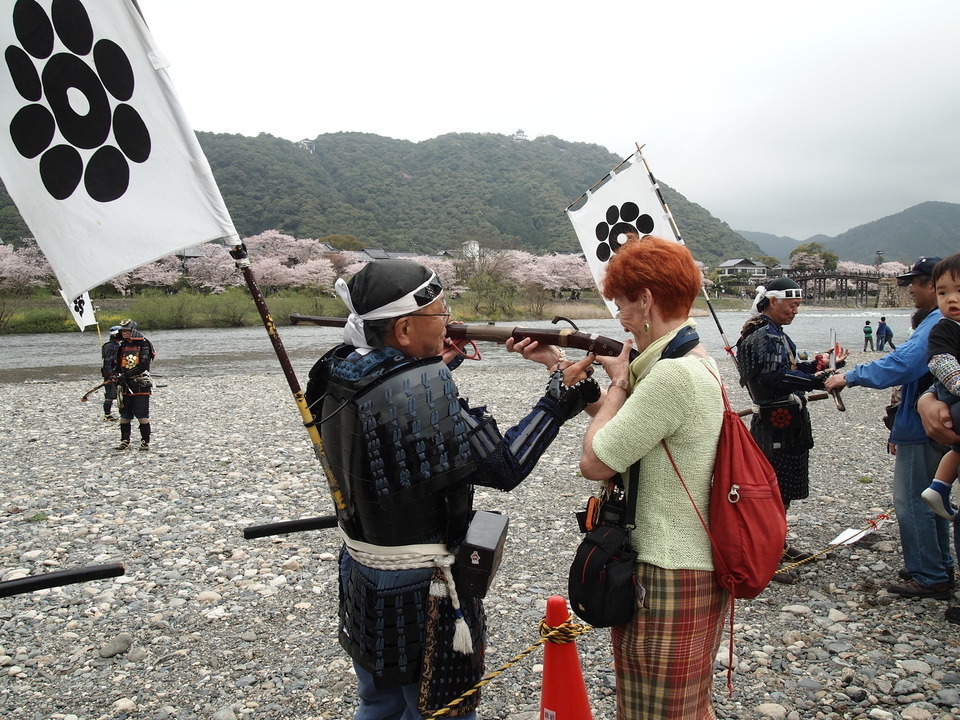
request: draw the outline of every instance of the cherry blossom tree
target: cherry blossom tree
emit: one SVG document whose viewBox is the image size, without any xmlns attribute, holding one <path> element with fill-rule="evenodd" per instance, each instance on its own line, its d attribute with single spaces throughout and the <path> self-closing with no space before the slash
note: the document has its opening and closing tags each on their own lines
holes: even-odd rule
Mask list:
<svg viewBox="0 0 960 720">
<path fill-rule="evenodd" d="M 131 285 L 144 288 L 149 287 L 172 290 L 183 275 L 183 267 L 179 257 L 175 255 L 170 255 L 137 268 L 131 272 Z"/>
<path fill-rule="evenodd" d="M 220 294 L 228 287 L 242 285 L 244 281 L 242 274 L 236 267 L 235 263 L 224 246 L 219 244 L 210 243 L 202 247 L 204 255 L 186 260 L 186 280 L 190 287 Z"/>
<path fill-rule="evenodd" d="M 839 261 L 836 270 L 839 274 L 856 275 L 877 275 L 877 268 L 871 265 L 849 261 Z"/>
<path fill-rule="evenodd" d="M 282 287 L 289 287 L 292 276 L 291 269 L 283 261 L 280 256 L 258 256 L 251 261 L 251 269 L 259 286 L 265 295 L 278 292 Z"/>
<path fill-rule="evenodd" d="M 346 269 L 353 261 L 352 257 L 350 254 L 342 252 L 328 252 L 325 256 L 331 263 L 332 266 L 337 277 L 342 277 L 345 273 Z"/>
<path fill-rule="evenodd" d="M 815 253 L 795 252 L 791 256 L 791 268 L 796 271 L 803 272 L 823 272 L 826 267 L 826 263 L 822 255 Z"/>
<path fill-rule="evenodd" d="M 16 312 L 33 289 L 48 284 L 53 278 L 53 272 L 42 253 L 33 241 L 29 241 L 19 248 L 14 248 L 9 245 L 0 245 L 0 327 L 6 326 L 14 312 Z"/>
<path fill-rule="evenodd" d="M 556 289 L 559 293 L 566 289 L 577 291 L 594 287 L 595 281 L 585 260 L 578 255 L 570 254 L 553 254 L 537 258 L 537 266 L 543 273 L 543 286 L 548 289 Z"/>
<path fill-rule="evenodd" d="M 352 277 L 364 267 L 368 262 L 358 261 L 354 261 L 349 263 L 344 269 L 341 276 L 346 280 Z"/>
<path fill-rule="evenodd" d="M 150 288 L 157 288 L 171 291 L 182 277 L 183 271 L 182 264 L 176 255 L 171 255 L 139 267 L 111 279 L 108 283 L 123 295 Z"/>
<path fill-rule="evenodd" d="M 33 288 L 44 286 L 53 279 L 53 272 L 45 257 L 33 240 L 28 240 L 19 249 L 9 245 L 0 245 L 0 292 L 10 295 L 25 296 L 29 294 Z"/>
<path fill-rule="evenodd" d="M 289 272 L 288 283 L 290 287 L 299 288 L 307 288 L 330 291 L 336 278 L 332 263 L 325 257 L 312 258 L 288 268 Z"/>
<path fill-rule="evenodd" d="M 463 285 L 475 293 L 473 297 L 473 311 L 493 318 L 511 309 L 519 289 L 516 283 L 509 279 L 509 274 L 517 260 L 517 251 L 493 251 L 483 249 L 453 261 L 456 268 L 456 283 Z"/>
<path fill-rule="evenodd" d="M 910 267 L 898 261 L 889 261 L 881 264 L 878 269 L 883 276 L 896 276 L 904 274 L 909 271 Z"/>
</svg>

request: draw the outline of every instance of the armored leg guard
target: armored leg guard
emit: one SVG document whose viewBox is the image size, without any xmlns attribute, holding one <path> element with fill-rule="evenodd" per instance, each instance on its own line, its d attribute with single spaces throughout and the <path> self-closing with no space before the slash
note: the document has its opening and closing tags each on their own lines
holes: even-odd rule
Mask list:
<svg viewBox="0 0 960 720">
<path fill-rule="evenodd" d="M 141 441 L 139 449 L 143 451 L 149 450 L 151 434 L 151 426 L 149 422 L 145 423 L 140 423 L 140 429 Z"/>
<path fill-rule="evenodd" d="M 129 421 L 121 421 L 120 426 L 121 440 L 116 449 L 119 451 L 126 450 L 130 446 L 131 428 Z"/>
</svg>

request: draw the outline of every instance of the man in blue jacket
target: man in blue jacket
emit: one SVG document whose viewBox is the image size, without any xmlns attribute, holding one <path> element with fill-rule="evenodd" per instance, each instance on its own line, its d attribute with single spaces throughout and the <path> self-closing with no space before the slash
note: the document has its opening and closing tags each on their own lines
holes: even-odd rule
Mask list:
<svg viewBox="0 0 960 720">
<path fill-rule="evenodd" d="M 953 585 L 953 561 L 951 550 L 949 522 L 939 517 L 926 506 L 920 495 L 934 475 L 940 459 L 947 448 L 927 438 L 915 406 L 917 398 L 931 383 L 927 362 L 927 341 L 931 329 L 941 317 L 931 276 L 933 268 L 941 258 L 924 256 L 917 259 L 910 271 L 898 278 L 900 286 L 907 286 L 917 308 L 932 310 L 909 338 L 891 353 L 869 363 L 857 365 L 853 370 L 827 378 L 825 388 L 831 392 L 849 385 L 876 388 L 902 386 L 901 402 L 894 421 L 890 441 L 896 448 L 893 488 L 893 498 L 906 568 L 900 572 L 901 582 L 887 587 L 889 592 L 906 597 L 949 599 Z"/>
</svg>

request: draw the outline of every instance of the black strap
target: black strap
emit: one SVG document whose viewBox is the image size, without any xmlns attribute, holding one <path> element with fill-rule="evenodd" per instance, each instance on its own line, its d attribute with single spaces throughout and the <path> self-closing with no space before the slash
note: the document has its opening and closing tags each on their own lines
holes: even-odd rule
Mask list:
<svg viewBox="0 0 960 720">
<path fill-rule="evenodd" d="M 681 329 L 666 347 L 659 359 L 667 358 L 672 359 L 681 357 L 685 355 L 700 343 L 700 337 L 694 328 L 688 325 Z M 635 528 L 636 502 L 639 485 L 639 461 L 631 465 L 630 470 L 629 484 L 627 490 L 627 499 L 623 521 L 624 526 L 631 529 Z"/>
<path fill-rule="evenodd" d="M 686 354 L 700 343 L 700 337 L 693 327 L 687 325 L 682 328 L 670 342 L 661 354 L 660 359 L 668 358 L 673 359 L 681 357 Z"/>
<path fill-rule="evenodd" d="M 626 528 L 635 529 L 636 500 L 638 492 L 639 480 L 639 461 L 630 466 L 630 473 L 629 484 L 627 492 L 627 500 L 624 519 L 623 523 Z"/>
</svg>

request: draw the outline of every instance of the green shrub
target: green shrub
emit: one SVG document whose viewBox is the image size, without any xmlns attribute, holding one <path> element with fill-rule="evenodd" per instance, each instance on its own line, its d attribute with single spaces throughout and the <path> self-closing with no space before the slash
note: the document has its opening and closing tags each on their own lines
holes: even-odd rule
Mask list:
<svg viewBox="0 0 960 720">
<path fill-rule="evenodd" d="M 9 321 L 7 326 L 10 332 L 21 334 L 34 333 L 55 333 L 79 330 L 64 305 L 58 308 L 30 307 L 14 314 Z"/>
</svg>

